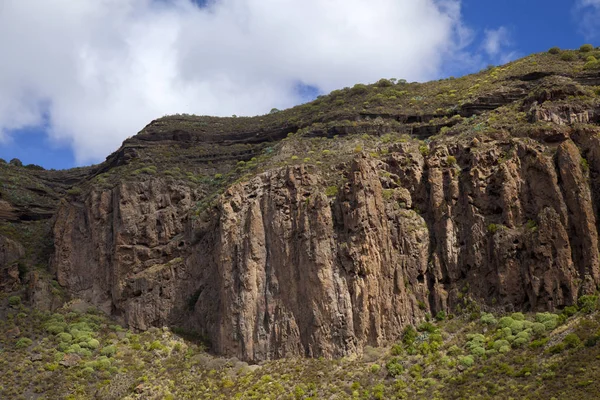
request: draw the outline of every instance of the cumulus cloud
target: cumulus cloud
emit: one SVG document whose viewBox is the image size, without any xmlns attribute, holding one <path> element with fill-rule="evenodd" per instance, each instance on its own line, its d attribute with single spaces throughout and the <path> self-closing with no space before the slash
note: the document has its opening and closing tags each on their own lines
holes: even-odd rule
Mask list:
<svg viewBox="0 0 600 400">
<path fill-rule="evenodd" d="M 296 88 L 299 83 L 314 86 L 323 92 L 361 82 L 373 82 L 384 76 L 423 81 L 436 77 L 442 64 L 454 60 L 471 38 L 470 31 L 461 23 L 460 0 L 211 0 L 201 7 L 191 0 L 1 0 L 0 8 L 0 140 L 16 129 L 45 123 L 51 140 L 72 145 L 78 164 L 97 162 L 119 146 L 122 140 L 134 134 L 151 120 L 166 114 L 181 113 L 216 115 L 253 115 L 265 113 L 273 107 L 285 108 L 302 101 Z"/>
<path fill-rule="evenodd" d="M 575 8 L 575 15 L 579 22 L 581 33 L 588 39 L 600 39 L 600 25 L 598 22 L 600 19 L 600 0 L 577 0 Z"/>
</svg>

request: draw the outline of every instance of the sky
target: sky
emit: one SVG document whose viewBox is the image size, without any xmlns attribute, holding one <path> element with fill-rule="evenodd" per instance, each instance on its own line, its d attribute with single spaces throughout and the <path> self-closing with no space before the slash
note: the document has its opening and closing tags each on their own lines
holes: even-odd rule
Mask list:
<svg viewBox="0 0 600 400">
<path fill-rule="evenodd" d="M 58 169 L 100 163 L 127 138 L 134 135 L 153 119 L 176 113 L 225 116 L 258 115 L 310 101 L 318 95 L 358 83 L 372 83 L 384 77 L 420 81 L 467 74 L 553 47 L 576 48 L 585 43 L 600 45 L 600 0 L 190 0 L 0 0 L 0 159 L 19 158 L 23 163 Z"/>
</svg>

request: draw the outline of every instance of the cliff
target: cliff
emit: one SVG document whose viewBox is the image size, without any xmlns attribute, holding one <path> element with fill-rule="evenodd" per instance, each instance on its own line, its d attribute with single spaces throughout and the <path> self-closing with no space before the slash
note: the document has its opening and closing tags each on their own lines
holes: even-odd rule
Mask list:
<svg viewBox="0 0 600 400">
<path fill-rule="evenodd" d="M 274 114 L 253 118 L 167 117 L 152 122 L 100 165 L 86 169 L 62 187 L 47 183 L 58 196 L 41 214 L 51 227 L 51 243 L 46 270 L 68 296 L 84 299 L 138 331 L 166 325 L 201 334 L 211 343 L 214 352 L 254 362 L 290 356 L 337 357 L 362 352 L 365 346 L 384 346 L 397 340 L 405 326 L 423 321 L 427 314 L 463 312 L 477 304 L 487 310 L 557 310 L 576 303 L 579 296 L 594 293 L 600 282 L 598 242 L 600 181 L 600 72 L 583 68 L 585 60 L 561 61 L 556 54 L 539 54 L 467 77 L 419 84 L 383 80 L 372 86 L 361 85 L 334 92 L 311 103 Z M 5 239 L 0 242 L 0 267 L 13 276 L 18 259 L 35 269 L 14 232 L 23 232 L 32 221 L 14 217 L 18 204 L 4 195 L 0 207 Z M 49 302 L 47 297 L 35 295 L 40 280 L 21 276 L 36 303 Z M 35 175 L 49 183 L 49 170 Z M 8 172 L 19 167 L 1 166 Z"/>
</svg>

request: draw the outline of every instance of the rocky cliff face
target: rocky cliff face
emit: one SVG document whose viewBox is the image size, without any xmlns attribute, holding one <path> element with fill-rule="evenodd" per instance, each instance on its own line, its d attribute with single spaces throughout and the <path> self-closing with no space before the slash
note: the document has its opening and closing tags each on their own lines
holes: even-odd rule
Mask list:
<svg viewBox="0 0 600 400">
<path fill-rule="evenodd" d="M 457 107 L 418 110 L 421 94 L 442 103 L 451 102 L 456 88 L 471 81 L 442 83 L 438 93 L 436 85 L 406 86 L 417 93 L 399 114 L 391 106 L 370 112 L 333 111 L 306 121 L 311 105 L 297 112 L 256 119 L 220 119 L 180 117 L 153 122 L 104 163 L 88 171 L 85 181 L 60 202 L 52 216 L 54 249 L 49 268 L 59 284 L 73 296 L 83 298 L 137 330 L 168 325 L 199 333 L 211 342 L 214 352 L 253 361 L 290 356 L 337 357 L 360 352 L 366 345 L 381 346 L 397 340 L 403 328 L 440 312 L 455 313 L 476 306 L 506 310 L 551 310 L 574 304 L 580 295 L 594 292 L 600 283 L 598 242 L 600 181 L 600 102 L 592 87 L 599 82 L 597 74 L 544 70 L 513 75 L 507 67 L 469 83 L 497 81 L 496 87 L 469 93 Z M 18 254 L 18 246 L 2 241 L 0 265 L 10 263 L 5 254 Z M 48 289 L 39 279 L 30 278 L 31 298 Z M 346 100 L 364 104 L 355 88 L 346 91 Z M 371 102 L 390 90 L 388 84 L 378 84 Z"/>
<path fill-rule="evenodd" d="M 403 327 L 440 311 L 452 312 L 465 306 L 466 293 L 487 306 L 511 309 L 553 309 L 573 304 L 580 294 L 594 292 L 599 280 L 596 196 L 600 193 L 595 177 L 600 170 L 598 138 L 594 132 L 577 132 L 579 145 L 568 139 L 551 152 L 547 146 L 525 140 L 471 142 L 468 146 L 435 145 L 425 157 L 413 143 L 398 144 L 381 160 L 359 154 L 343 166 L 343 181 L 334 197 L 325 195 L 325 179 L 318 167 L 304 164 L 270 169 L 247 181 L 229 186 L 212 208 L 204 211 L 196 221 L 187 217 L 196 196 L 185 187 L 167 185 L 161 178 L 138 184 L 124 184 L 109 191 L 91 192 L 83 204 L 64 204 L 57 214 L 55 266 L 59 283 L 139 329 L 168 324 L 199 331 L 210 339 L 216 352 L 254 361 L 296 355 L 337 357 L 360 351 L 366 345 L 384 345 L 397 339 Z"/>
</svg>

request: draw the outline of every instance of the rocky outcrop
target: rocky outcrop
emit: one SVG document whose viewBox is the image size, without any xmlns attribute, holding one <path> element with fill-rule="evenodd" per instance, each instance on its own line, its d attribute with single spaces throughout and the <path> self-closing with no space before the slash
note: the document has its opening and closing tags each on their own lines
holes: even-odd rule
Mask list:
<svg viewBox="0 0 600 400">
<path fill-rule="evenodd" d="M 392 146 L 389 155 L 379 160 L 358 155 L 343 167 L 344 181 L 332 198 L 325 195 L 326 178 L 317 166 L 301 165 L 275 168 L 227 188 L 213 208 L 204 209 L 196 220 L 188 217 L 196 196 L 183 186 L 170 186 L 162 179 L 123 184 L 113 190 L 91 191 L 82 203 L 63 204 L 57 215 L 55 267 L 59 282 L 76 295 L 94 303 L 138 329 L 170 324 L 196 331 L 210 339 L 215 352 L 253 361 L 289 356 L 335 357 L 359 352 L 367 345 L 380 346 L 397 340 L 403 328 L 439 311 L 452 312 L 463 308 L 468 297 L 490 307 L 537 310 L 554 309 L 575 303 L 579 295 L 592 292 L 600 282 L 598 261 L 597 210 L 593 200 L 599 196 L 595 179 L 599 157 L 590 156 L 591 167 L 586 167 L 578 146 L 570 140 L 564 141 L 553 155 L 546 146 L 517 139 L 505 141 L 474 141 L 468 146 L 438 144 L 426 155 L 410 142 Z M 594 141 L 593 136 L 580 134 L 577 140 L 586 153 L 584 137 Z"/>
<path fill-rule="evenodd" d="M 168 270 L 175 267 L 174 263 L 162 265 L 168 261 L 177 258 L 185 244 L 182 235 L 189 211 L 196 196 L 190 187 L 157 180 L 152 181 L 123 183 L 111 189 L 99 189 L 91 191 L 82 203 L 75 202 L 63 205 L 57 213 L 54 229 L 55 249 L 52 266 L 60 285 L 69 289 L 71 293 L 95 304 L 105 311 L 123 317 L 134 327 L 141 329 L 170 322 L 169 315 L 175 301 L 162 302 L 152 300 L 157 297 L 166 296 L 167 292 L 160 288 L 154 294 L 146 292 L 156 289 L 154 284 Z M 144 308 L 144 318 L 136 318 L 137 308 Z"/>
<path fill-rule="evenodd" d="M 19 267 L 19 261 L 25 256 L 25 251 L 21 244 L 15 241 L 0 235 L 0 290 L 10 292 L 18 289 L 21 282 Z"/>
</svg>

